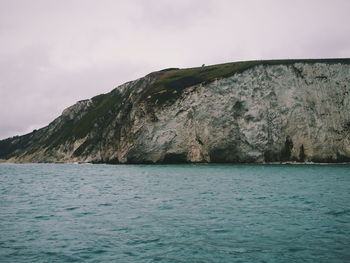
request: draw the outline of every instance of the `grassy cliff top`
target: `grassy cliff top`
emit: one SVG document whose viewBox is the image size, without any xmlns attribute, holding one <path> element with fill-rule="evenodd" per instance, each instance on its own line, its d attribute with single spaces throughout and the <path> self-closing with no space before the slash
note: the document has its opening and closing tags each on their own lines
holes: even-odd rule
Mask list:
<svg viewBox="0 0 350 263">
<path fill-rule="evenodd" d="M 153 102 L 157 102 L 157 104 L 161 104 L 172 99 L 175 99 L 180 92 L 187 87 L 193 86 L 201 83 L 205 84 L 221 78 L 226 78 L 258 65 L 288 65 L 298 63 L 321 63 L 334 64 L 338 63 L 343 64 L 350 64 L 350 59 L 344 58 L 346 59 L 308 59 L 286 60 L 259 60 L 236 62 L 198 67 L 182 69 L 172 68 L 156 72 L 150 74 L 158 74 L 157 81 L 144 93 L 143 98 Z"/>
<path fill-rule="evenodd" d="M 350 59 L 311 59 L 307 60 L 270 60 L 250 61 L 229 63 L 200 67 L 183 69 L 171 68 L 152 73 L 157 78 L 153 84 L 146 86 L 141 97 L 141 101 L 146 101 L 151 105 L 161 106 L 167 103 L 174 102 L 187 87 L 193 86 L 202 83 L 209 83 L 217 79 L 229 77 L 235 74 L 258 65 L 282 65 L 293 64 L 298 62 L 309 63 L 314 63 L 318 62 L 327 63 L 342 63 L 350 64 Z M 58 146 L 69 137 L 80 138 L 85 137 L 96 125 L 100 129 L 108 125 L 115 117 L 121 109 L 120 107 L 123 101 L 126 102 L 133 88 L 127 90 L 123 93 L 118 92 L 118 88 L 108 93 L 99 95 L 92 98 L 92 105 L 88 109 L 85 115 L 80 119 L 74 119 L 66 124 L 49 139 L 51 147 Z M 139 98 L 134 97 L 135 101 Z"/>
</svg>

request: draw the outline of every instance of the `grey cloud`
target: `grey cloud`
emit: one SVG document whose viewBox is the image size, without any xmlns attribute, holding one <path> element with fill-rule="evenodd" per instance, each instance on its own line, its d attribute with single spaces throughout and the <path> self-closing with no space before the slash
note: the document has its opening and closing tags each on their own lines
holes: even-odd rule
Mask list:
<svg viewBox="0 0 350 263">
<path fill-rule="evenodd" d="M 0 116 L 0 135 L 3 138 L 19 134 L 23 134 L 46 125 L 59 115 L 65 108 L 73 104 L 78 100 L 90 98 L 98 94 L 105 93 L 111 90 L 112 88 L 129 80 L 130 77 L 134 78 L 138 77 L 137 72 L 147 71 L 152 69 L 127 61 L 120 61 L 108 67 L 96 69 L 97 68 L 91 68 L 73 72 L 69 71 L 59 71 L 50 63 L 48 55 L 42 47 L 31 47 L 11 59 L 7 58 L 0 62 L 0 72 L 6 73 L 0 83 L 0 103 L 1 107 Z"/>
<path fill-rule="evenodd" d="M 64 108 L 79 100 L 88 98 L 101 93 L 107 92 L 119 84 L 142 76 L 152 71 L 168 67 L 188 67 L 251 59 L 339 57 L 350 57 L 350 18 L 348 14 L 350 7 L 350 1 L 342 0 L 311 0 L 307 1 L 295 0 L 249 0 L 245 1 L 231 0 L 136 0 L 132 1 L 122 0 L 85 0 L 65 1 L 43 0 L 1 0 L 0 8 L 0 138 L 24 133 L 47 124 L 60 114 Z"/>
<path fill-rule="evenodd" d="M 157 29 L 158 30 L 166 30 L 181 31 L 192 25 L 200 22 L 202 18 L 211 15 L 212 10 L 215 6 L 215 0 L 205 0 L 201 1 L 195 0 L 183 0 L 175 1 L 169 0 L 159 1 L 155 0 L 145 1 L 139 0 L 138 3 L 140 7 L 140 13 L 138 17 L 134 20 L 135 24 L 139 25 L 144 26 L 146 25 Z"/>
</svg>

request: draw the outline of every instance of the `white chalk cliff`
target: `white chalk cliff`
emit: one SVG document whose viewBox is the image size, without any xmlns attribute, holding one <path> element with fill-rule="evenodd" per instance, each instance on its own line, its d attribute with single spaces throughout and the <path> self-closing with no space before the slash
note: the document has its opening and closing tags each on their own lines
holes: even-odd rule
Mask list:
<svg viewBox="0 0 350 263">
<path fill-rule="evenodd" d="M 173 69 L 152 73 L 143 78 L 123 84 L 107 94 L 97 96 L 89 100 L 81 101 L 65 110 L 61 116 L 45 127 L 26 135 L 13 137 L 0 142 L 0 160 L 14 162 L 74 162 L 119 163 L 166 163 L 207 162 L 252 163 L 295 161 L 302 162 L 350 162 L 350 62 L 348 58 L 337 60 L 324 60 L 257 62 L 232 71 L 228 74 L 221 74 L 219 70 L 228 70 L 231 64 L 218 65 L 187 70 Z M 232 63 L 232 67 L 237 67 L 236 63 Z"/>
</svg>

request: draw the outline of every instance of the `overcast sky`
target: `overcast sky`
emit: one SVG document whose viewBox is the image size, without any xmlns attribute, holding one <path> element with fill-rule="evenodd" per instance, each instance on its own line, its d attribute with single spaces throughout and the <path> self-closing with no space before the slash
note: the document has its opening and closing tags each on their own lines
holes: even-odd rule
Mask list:
<svg viewBox="0 0 350 263">
<path fill-rule="evenodd" d="M 350 57 L 350 0 L 344 0 L 124 0 L 0 0 L 0 138 L 23 134 L 46 125 L 61 114 L 64 109 L 79 100 L 85 99 L 101 93 L 105 93 L 124 82 L 141 77 L 153 71 L 169 67 L 190 67 L 243 60 L 289 58 L 305 58 Z"/>
</svg>

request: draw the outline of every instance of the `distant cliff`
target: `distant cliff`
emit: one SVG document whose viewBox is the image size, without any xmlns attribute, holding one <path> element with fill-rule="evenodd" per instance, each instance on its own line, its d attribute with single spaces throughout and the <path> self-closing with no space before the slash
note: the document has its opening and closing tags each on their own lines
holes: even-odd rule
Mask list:
<svg viewBox="0 0 350 263">
<path fill-rule="evenodd" d="M 185 163 L 201 162 L 254 163 L 291 161 L 334 162 L 350 162 L 350 59 L 322 59 L 320 60 L 289 60 L 240 62 L 186 69 L 168 69 L 152 73 L 142 78 L 123 84 L 110 92 L 79 102 L 63 111 L 62 115 L 45 127 L 24 136 L 17 136 L 0 141 L 0 160 L 12 162 L 83 162 L 106 163 Z"/>
</svg>

